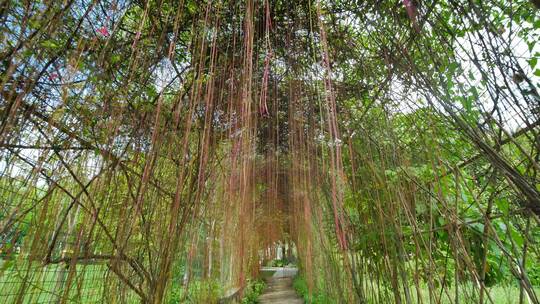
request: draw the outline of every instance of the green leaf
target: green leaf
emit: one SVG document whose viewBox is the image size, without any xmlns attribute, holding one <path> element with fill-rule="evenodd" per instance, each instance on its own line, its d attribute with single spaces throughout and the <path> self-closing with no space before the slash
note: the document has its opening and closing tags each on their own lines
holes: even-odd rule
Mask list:
<svg viewBox="0 0 540 304">
<path fill-rule="evenodd" d="M 532 42 L 527 42 L 528 48 L 528 49 L 531 53 L 536 43 L 534 41 Z"/>
<path fill-rule="evenodd" d="M 470 113 L 472 110 L 472 99 L 468 97 L 458 96 L 457 98 L 458 100 L 462 105 L 466 113 Z"/>
<path fill-rule="evenodd" d="M 454 86 L 454 83 L 451 78 L 447 81 L 447 90 L 450 91 L 451 91 Z"/>
<path fill-rule="evenodd" d="M 121 60 L 121 56 L 118 54 L 116 54 L 112 56 L 111 59 L 111 63 L 114 63 L 112 64 L 119 62 Z"/>
<path fill-rule="evenodd" d="M 471 226 L 476 232 L 480 232 L 480 233 L 484 231 L 484 224 L 482 223 L 474 223 L 470 224 L 470 228 Z"/>
<path fill-rule="evenodd" d="M 540 69 L 536 69 L 534 72 L 534 75 L 539 76 L 540 76 Z"/>
<path fill-rule="evenodd" d="M 528 62 L 532 70 L 533 69 L 534 69 L 536 65 L 538 60 L 538 59 L 534 57 L 532 58 L 528 61 Z"/>
<path fill-rule="evenodd" d="M 46 40 L 42 42 L 41 41 L 41 46 L 48 49 L 55 49 L 59 48 L 59 45 L 53 40 Z"/>
<path fill-rule="evenodd" d="M 498 199 L 494 201 L 498 209 L 505 214 L 508 214 L 509 209 L 509 205 L 507 200 L 502 199 Z"/>
<path fill-rule="evenodd" d="M 439 217 L 438 216 L 437 221 L 440 226 L 444 226 L 446 223 L 445 219 L 443 217 Z"/>
<path fill-rule="evenodd" d="M 59 108 L 58 108 L 52 113 L 51 117 L 53 121 L 59 121 L 63 118 L 65 111 L 66 110 L 62 107 Z"/>
<path fill-rule="evenodd" d="M 449 64 L 448 69 L 448 73 L 449 75 L 453 75 L 458 68 L 459 68 L 459 64 L 457 62 L 453 62 Z"/>
<path fill-rule="evenodd" d="M 524 242 L 524 240 L 523 236 L 519 233 L 513 227 L 510 229 L 510 233 L 514 242 L 520 247 L 522 247 Z"/>
<path fill-rule="evenodd" d="M 191 15 L 192 14 L 197 10 L 197 5 L 195 1 L 188 1 L 186 6 L 187 6 L 188 11 Z"/>
<path fill-rule="evenodd" d="M 473 100 L 477 100 L 479 99 L 479 95 L 478 91 L 476 87 L 472 87 L 471 86 L 470 91 L 472 94 Z"/>
<path fill-rule="evenodd" d="M 31 18 L 33 19 L 30 19 L 28 23 L 30 28 L 33 29 L 39 29 L 41 25 L 40 20 L 35 19 Z"/>
</svg>

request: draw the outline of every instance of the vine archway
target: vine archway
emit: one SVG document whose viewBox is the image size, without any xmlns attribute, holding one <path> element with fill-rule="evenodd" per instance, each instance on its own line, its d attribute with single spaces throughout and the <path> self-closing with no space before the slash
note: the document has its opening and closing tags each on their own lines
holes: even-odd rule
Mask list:
<svg viewBox="0 0 540 304">
<path fill-rule="evenodd" d="M 276 247 L 285 246 L 300 270 L 296 285 L 307 301 L 338 303 L 501 303 L 539 303 L 540 269 L 538 246 L 540 205 L 539 60 L 540 17 L 534 1 L 519 0 L 461 1 L 287 1 L 277 0 L 217 1 L 72 1 L 3 1 L 0 10 L 0 302 L 13 303 L 132 303 L 213 303 L 233 289 L 248 292 L 263 265 L 278 257 Z"/>
</svg>

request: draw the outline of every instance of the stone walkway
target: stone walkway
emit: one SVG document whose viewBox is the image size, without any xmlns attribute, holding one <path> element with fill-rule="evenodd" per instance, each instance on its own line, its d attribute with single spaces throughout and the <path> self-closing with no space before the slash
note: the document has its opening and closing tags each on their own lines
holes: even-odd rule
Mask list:
<svg viewBox="0 0 540 304">
<path fill-rule="evenodd" d="M 267 268 L 262 270 L 276 270 L 272 277 L 266 278 L 267 286 L 262 295 L 258 299 L 258 303 L 265 304 L 269 303 L 280 304 L 300 304 L 304 303 L 292 286 L 293 279 L 297 272 L 296 268 L 286 268 Z"/>
</svg>

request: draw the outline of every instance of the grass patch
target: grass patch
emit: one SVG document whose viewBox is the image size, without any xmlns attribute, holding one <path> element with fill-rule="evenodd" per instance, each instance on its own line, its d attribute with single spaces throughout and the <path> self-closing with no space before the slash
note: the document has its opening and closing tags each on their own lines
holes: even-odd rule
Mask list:
<svg viewBox="0 0 540 304">
<path fill-rule="evenodd" d="M 34 263 L 2 260 L 0 263 L 1 272 L 0 273 L 0 303 L 10 303 L 15 302 L 19 294 L 23 292 L 23 303 L 53 303 L 60 300 L 66 288 L 66 283 L 69 271 L 64 264 L 56 264 L 44 266 L 39 263 Z M 89 264 L 87 265 L 77 265 L 76 273 L 69 289 L 68 298 L 68 302 L 85 303 L 101 303 L 103 298 L 103 294 L 106 287 L 105 283 L 108 271 L 106 265 L 102 264 Z"/>
<path fill-rule="evenodd" d="M 223 292 L 222 288 L 217 280 L 195 280 L 190 283 L 188 287 L 187 294 L 185 288 L 180 284 L 173 285 L 170 292 L 167 302 L 169 304 L 192 303 L 217 303 L 219 299 Z"/>
<path fill-rule="evenodd" d="M 518 302 L 519 298 L 520 290 L 518 286 L 512 285 L 505 286 L 503 285 L 498 285 L 486 288 L 486 293 L 488 293 L 494 304 L 513 304 Z M 473 296 L 472 287 L 460 285 L 458 292 L 458 303 L 478 303 L 478 291 L 475 291 Z M 448 292 L 443 291 L 441 297 L 441 291 L 438 289 L 436 297 L 440 299 L 440 304 L 451 304 L 456 303 L 455 295 L 456 293 L 454 287 L 448 289 Z M 429 299 L 430 297 L 428 288 L 426 287 L 421 289 L 421 295 L 423 303 L 429 303 Z M 418 297 L 416 289 L 412 286 L 411 291 L 412 299 L 414 303 L 418 303 Z M 534 288 L 536 295 L 540 294 L 540 287 L 536 287 Z M 488 298 L 484 294 L 484 301 L 489 302 Z M 526 296 L 523 302 L 528 303 Z"/>
<path fill-rule="evenodd" d="M 261 270 L 259 274 L 259 277 L 264 280 L 265 279 L 272 277 L 275 273 L 277 271 L 271 270 Z"/>
</svg>

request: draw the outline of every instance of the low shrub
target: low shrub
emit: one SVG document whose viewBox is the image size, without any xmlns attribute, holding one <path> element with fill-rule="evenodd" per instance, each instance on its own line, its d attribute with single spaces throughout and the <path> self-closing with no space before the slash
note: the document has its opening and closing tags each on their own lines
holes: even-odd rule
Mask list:
<svg viewBox="0 0 540 304">
<path fill-rule="evenodd" d="M 252 280 L 248 281 L 248 283 L 244 291 L 244 296 L 241 303 L 244 304 L 250 304 L 257 303 L 257 298 L 261 295 L 264 290 L 266 286 L 265 282 L 260 279 L 256 279 L 258 280 Z"/>
<path fill-rule="evenodd" d="M 221 290 L 220 286 L 218 282 L 214 280 L 207 280 L 205 281 L 197 281 L 192 283 L 189 288 L 188 301 L 191 303 L 217 303 L 220 295 L 221 294 Z"/>
<path fill-rule="evenodd" d="M 335 303 L 330 297 L 323 292 L 319 290 L 312 290 L 311 296 L 308 287 L 306 280 L 303 276 L 297 276 L 293 282 L 293 286 L 299 295 L 304 299 L 305 303 L 312 304 L 331 304 Z"/>
</svg>

